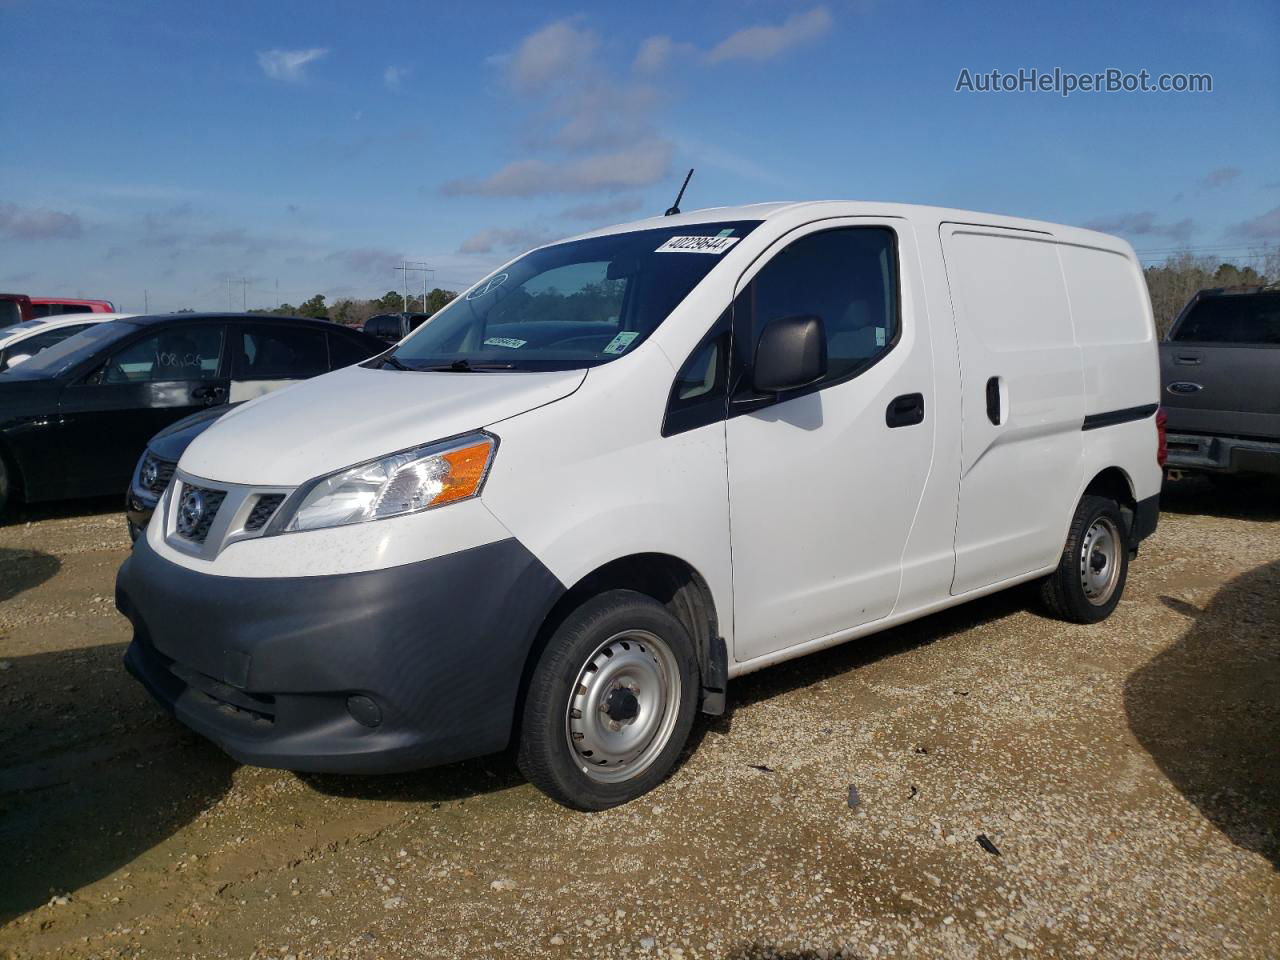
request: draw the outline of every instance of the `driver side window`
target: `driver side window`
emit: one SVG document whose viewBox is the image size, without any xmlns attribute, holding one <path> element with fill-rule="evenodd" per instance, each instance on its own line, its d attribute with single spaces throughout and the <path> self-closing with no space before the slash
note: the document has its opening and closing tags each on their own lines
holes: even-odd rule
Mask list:
<svg viewBox="0 0 1280 960">
<path fill-rule="evenodd" d="M 870 366 L 895 345 L 900 334 L 896 243 L 893 231 L 882 227 L 844 227 L 809 234 L 796 240 L 775 255 L 752 280 L 747 289 L 743 344 L 748 348 L 743 360 L 749 362 L 764 326 L 773 320 L 789 316 L 812 315 L 822 318 L 827 338 L 828 370 L 822 383 L 827 384 L 849 378 Z"/>
<path fill-rule="evenodd" d="M 223 328 L 219 325 L 168 328 L 126 346 L 111 357 L 96 380 L 101 383 L 120 383 L 211 380 L 217 378 L 223 339 Z"/>
</svg>

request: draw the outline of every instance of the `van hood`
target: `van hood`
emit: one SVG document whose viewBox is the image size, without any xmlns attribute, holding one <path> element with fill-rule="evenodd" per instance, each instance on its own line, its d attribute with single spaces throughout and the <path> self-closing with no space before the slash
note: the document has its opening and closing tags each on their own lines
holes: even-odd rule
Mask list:
<svg viewBox="0 0 1280 960">
<path fill-rule="evenodd" d="M 352 366 L 249 401 L 229 411 L 189 445 L 179 465 L 188 474 L 215 481 L 261 485 L 291 486 L 387 454 L 479 429 L 573 394 L 583 381 L 587 372 L 420 372 Z"/>
</svg>

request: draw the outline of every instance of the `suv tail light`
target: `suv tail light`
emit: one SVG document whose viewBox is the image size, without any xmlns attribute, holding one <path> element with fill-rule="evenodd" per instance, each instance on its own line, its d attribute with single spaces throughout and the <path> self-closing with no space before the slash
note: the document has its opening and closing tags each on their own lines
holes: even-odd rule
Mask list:
<svg viewBox="0 0 1280 960">
<path fill-rule="evenodd" d="M 1167 437 L 1167 424 L 1168 416 L 1164 408 L 1159 408 L 1156 413 L 1157 443 L 1157 462 L 1162 468 L 1166 463 L 1168 454 Z"/>
</svg>

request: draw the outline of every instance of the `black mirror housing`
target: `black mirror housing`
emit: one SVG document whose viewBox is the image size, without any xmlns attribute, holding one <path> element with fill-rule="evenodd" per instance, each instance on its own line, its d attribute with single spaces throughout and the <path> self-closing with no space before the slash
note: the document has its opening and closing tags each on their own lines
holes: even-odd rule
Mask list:
<svg viewBox="0 0 1280 960">
<path fill-rule="evenodd" d="M 825 327 L 821 318 L 814 315 L 800 315 L 779 318 L 769 322 L 761 333 L 756 349 L 753 365 L 752 386 L 758 393 L 779 393 L 800 388 L 815 382 L 826 375 L 828 363 Z"/>
</svg>

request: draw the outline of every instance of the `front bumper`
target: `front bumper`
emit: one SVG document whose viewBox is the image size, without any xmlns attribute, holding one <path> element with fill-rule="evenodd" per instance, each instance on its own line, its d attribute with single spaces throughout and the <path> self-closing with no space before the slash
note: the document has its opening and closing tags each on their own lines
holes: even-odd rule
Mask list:
<svg viewBox="0 0 1280 960">
<path fill-rule="evenodd" d="M 158 498 L 134 483 L 126 494 L 125 505 L 125 511 L 130 537 L 136 542 L 145 530 L 158 503 Z"/>
<path fill-rule="evenodd" d="M 1168 454 L 1166 467 L 1171 469 L 1202 471 L 1229 474 L 1243 473 L 1280 474 L 1280 442 L 1196 434 L 1180 434 L 1170 433 L 1167 437 Z"/>
<path fill-rule="evenodd" d="M 565 590 L 558 580 L 515 539 L 503 540 L 418 563 L 353 574 L 291 578 L 220 577 L 194 571 L 158 556 L 143 536 L 117 575 L 116 604 L 135 629 L 124 664 L 184 724 L 212 740 L 239 762 L 304 771 L 339 773 L 395 772 L 459 760 L 503 749 L 509 741 L 524 667 L 541 622 Z"/>
</svg>

